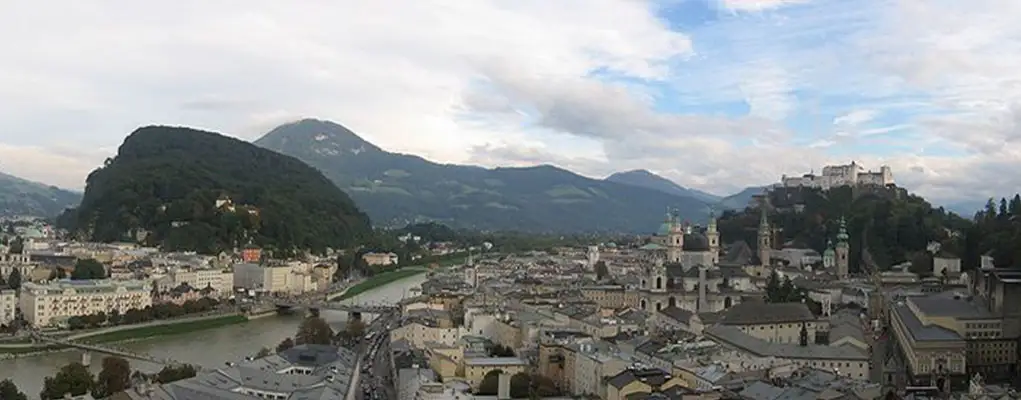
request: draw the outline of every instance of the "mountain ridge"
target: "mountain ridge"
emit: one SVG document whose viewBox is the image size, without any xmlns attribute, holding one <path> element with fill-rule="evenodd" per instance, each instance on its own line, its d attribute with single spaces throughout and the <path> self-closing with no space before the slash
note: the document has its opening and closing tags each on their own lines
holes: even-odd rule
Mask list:
<svg viewBox="0 0 1021 400">
<path fill-rule="evenodd" d="M 17 216 L 52 217 L 58 215 L 66 209 L 75 206 L 81 199 L 81 193 L 26 179 L 0 172 L 0 216 L 8 217 Z"/>
<path fill-rule="evenodd" d="M 645 169 L 637 169 L 611 174 L 603 180 L 643 187 L 678 196 L 694 198 L 707 203 L 714 203 L 720 201 L 722 197 L 696 189 L 684 187 L 666 178 Z"/>
<path fill-rule="evenodd" d="M 304 119 L 276 127 L 253 143 L 299 159 L 320 170 L 353 198 L 380 226 L 397 227 L 416 222 L 440 222 L 459 228 L 545 232 L 594 231 L 637 233 L 654 231 L 662 221 L 662 214 L 669 207 L 678 208 L 685 219 L 702 222 L 708 214 L 708 205 L 696 199 L 675 196 L 649 189 L 586 177 L 553 165 L 487 168 L 478 166 L 436 163 L 419 156 L 386 151 L 367 141 L 340 124 L 316 119 Z"/>
</svg>

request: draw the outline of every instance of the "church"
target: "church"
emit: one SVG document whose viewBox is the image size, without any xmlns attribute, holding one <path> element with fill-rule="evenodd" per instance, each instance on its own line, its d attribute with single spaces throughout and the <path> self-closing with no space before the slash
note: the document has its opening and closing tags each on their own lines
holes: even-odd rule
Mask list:
<svg viewBox="0 0 1021 400">
<path fill-rule="evenodd" d="M 638 303 L 633 305 L 641 310 L 659 311 L 669 307 L 675 307 L 694 312 L 718 312 L 740 303 L 744 295 L 761 296 L 761 292 L 753 284 L 744 269 L 746 262 L 735 262 L 721 261 L 722 252 L 716 218 L 712 213 L 704 232 L 696 232 L 692 226 L 683 224 L 675 212 L 667 212 L 666 219 L 648 244 L 640 248 L 645 265 L 640 283 L 638 296 L 633 297 Z M 759 246 L 766 251 L 760 252 L 759 259 L 768 258 L 770 229 L 764 214 L 759 229 Z M 742 245 L 747 252 L 747 245 L 742 242 L 733 246 Z"/>
</svg>

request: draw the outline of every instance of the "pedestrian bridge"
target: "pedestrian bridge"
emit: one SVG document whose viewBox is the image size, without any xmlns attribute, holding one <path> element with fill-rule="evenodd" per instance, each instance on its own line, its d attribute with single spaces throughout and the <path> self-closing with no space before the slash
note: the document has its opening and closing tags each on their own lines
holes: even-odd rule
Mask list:
<svg viewBox="0 0 1021 400">
<path fill-rule="evenodd" d="M 279 308 L 302 308 L 324 310 L 332 310 L 353 313 L 382 314 L 400 309 L 397 305 L 387 304 L 344 304 L 336 302 L 314 301 L 278 301 L 274 304 Z"/>
<path fill-rule="evenodd" d="M 124 358 L 143 361 L 161 365 L 180 365 L 183 364 L 175 360 L 158 358 L 144 353 L 136 353 L 128 350 L 105 346 L 90 344 L 60 339 L 34 332 L 31 337 L 36 341 L 80 349 L 85 351 L 111 355 Z M 83 356 L 83 360 L 89 359 Z"/>
</svg>

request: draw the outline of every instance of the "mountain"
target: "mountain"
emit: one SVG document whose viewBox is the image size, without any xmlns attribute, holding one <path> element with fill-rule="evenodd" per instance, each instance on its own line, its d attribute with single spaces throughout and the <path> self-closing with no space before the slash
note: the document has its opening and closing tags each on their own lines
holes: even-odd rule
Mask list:
<svg viewBox="0 0 1021 400">
<path fill-rule="evenodd" d="M 614 182 L 656 190 L 669 194 L 682 197 L 690 197 L 710 204 L 718 202 L 721 198 L 718 196 L 695 189 L 686 188 L 677 184 L 670 180 L 644 169 L 615 173 L 604 179 L 607 181 Z"/>
<path fill-rule="evenodd" d="M 6 174 L 0 173 L 0 216 L 25 216 L 48 217 L 56 216 L 67 208 L 75 206 L 81 199 L 81 194 L 40 183 L 30 181 Z"/>
<path fill-rule="evenodd" d="M 341 125 L 326 121 L 306 119 L 277 127 L 255 142 L 257 145 L 295 157 L 319 169 L 345 191 L 381 226 L 401 227 L 410 223 L 436 221 L 452 227 L 485 230 L 512 230 L 530 232 L 570 232 L 589 231 L 618 232 L 651 232 L 659 226 L 668 207 L 676 207 L 684 218 L 701 222 L 707 215 L 707 204 L 695 199 L 676 196 L 649 189 L 602 180 L 590 179 L 556 167 L 546 165 L 523 168 L 485 168 L 474 166 L 438 164 L 417 156 L 388 152 L 368 142 Z"/>
<path fill-rule="evenodd" d="M 321 254 L 328 248 L 342 248 L 354 245 L 371 232 L 369 219 L 355 205 L 351 199 L 319 172 L 296 159 L 270 151 L 246 142 L 214 133 L 179 127 L 150 126 L 136 129 L 118 149 L 118 154 L 88 176 L 86 189 L 80 206 L 59 219 L 79 236 L 102 242 L 138 240 L 174 251 L 190 250 L 208 254 L 253 244 L 287 255 L 304 249 Z"/>
<path fill-rule="evenodd" d="M 754 196 L 761 195 L 767 187 L 760 186 L 754 186 L 752 187 L 748 187 L 735 194 L 727 196 L 719 200 L 717 207 L 726 210 L 742 210 L 750 205 Z"/>
</svg>

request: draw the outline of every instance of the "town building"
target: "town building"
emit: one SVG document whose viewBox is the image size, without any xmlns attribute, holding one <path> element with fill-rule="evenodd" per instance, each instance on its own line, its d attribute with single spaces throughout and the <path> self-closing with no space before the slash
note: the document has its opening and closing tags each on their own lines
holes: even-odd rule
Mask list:
<svg viewBox="0 0 1021 400">
<path fill-rule="evenodd" d="M 198 290 L 209 288 L 219 296 L 226 296 L 231 294 L 234 289 L 234 272 L 217 269 L 199 269 L 181 268 L 172 271 L 167 275 L 170 279 L 169 285 L 175 288 L 182 285 L 186 285 Z"/>
<path fill-rule="evenodd" d="M 1018 341 L 1021 336 L 1021 272 L 1010 270 L 977 270 L 975 285 L 971 294 L 959 292 L 946 292 L 907 297 L 890 306 L 890 324 L 900 352 L 903 357 L 909 380 L 937 387 L 945 392 L 965 386 L 971 376 L 979 372 L 989 382 L 1008 382 L 1018 365 Z"/>
<path fill-rule="evenodd" d="M 352 398 L 357 386 L 352 384 L 358 359 L 356 354 L 347 349 L 323 345 L 300 345 L 272 355 L 212 370 L 203 370 L 195 377 L 160 385 L 138 385 L 120 394 L 132 400 L 257 399 L 276 399 L 280 400 L 297 399 L 342 400 Z"/>
<path fill-rule="evenodd" d="M 18 306 L 17 304 L 18 300 L 17 291 L 10 289 L 0 289 L 0 326 L 4 326 L 8 325 L 16 318 Z"/>
<path fill-rule="evenodd" d="M 263 293 L 295 294 L 318 290 L 317 274 L 309 264 L 295 263 L 260 264 L 250 263 L 238 263 L 233 265 L 233 286 L 257 291 Z"/>
<path fill-rule="evenodd" d="M 850 164 L 842 165 L 832 165 L 823 167 L 821 176 L 811 173 L 796 177 L 782 176 L 780 184 L 784 187 L 808 187 L 826 190 L 842 186 L 884 186 L 894 184 L 892 169 L 888 166 L 881 166 L 878 171 L 867 171 L 853 160 Z"/>
<path fill-rule="evenodd" d="M 399 263 L 399 259 L 397 254 L 391 252 L 379 253 L 370 252 L 363 254 L 362 258 L 366 264 L 372 266 L 384 266 L 395 265 Z"/>
<path fill-rule="evenodd" d="M 23 284 L 20 291 L 19 307 L 28 323 L 38 328 L 63 324 L 69 317 L 90 315 L 102 312 L 107 313 L 117 309 L 122 315 L 130 309 L 142 309 L 152 304 L 151 286 L 142 281 L 84 280 L 62 280 L 44 284 L 30 283 Z"/>
</svg>

